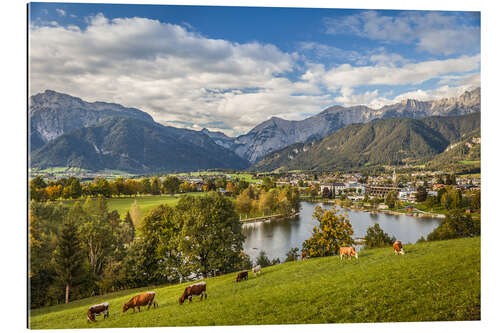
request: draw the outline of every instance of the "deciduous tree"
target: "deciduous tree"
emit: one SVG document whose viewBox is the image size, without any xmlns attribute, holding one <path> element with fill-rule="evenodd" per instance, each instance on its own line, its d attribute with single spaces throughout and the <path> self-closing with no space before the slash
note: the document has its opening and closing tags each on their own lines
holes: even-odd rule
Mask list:
<svg viewBox="0 0 500 333">
<path fill-rule="evenodd" d="M 303 248 L 308 255 L 312 257 L 318 257 L 334 255 L 338 253 L 340 247 L 353 245 L 354 241 L 352 238 L 353 232 L 352 226 L 349 220 L 346 216 L 341 214 L 333 207 L 329 210 L 326 210 L 319 206 L 316 206 L 313 216 L 315 219 L 319 221 L 319 226 L 313 227 L 313 236 L 303 243 Z"/>
</svg>

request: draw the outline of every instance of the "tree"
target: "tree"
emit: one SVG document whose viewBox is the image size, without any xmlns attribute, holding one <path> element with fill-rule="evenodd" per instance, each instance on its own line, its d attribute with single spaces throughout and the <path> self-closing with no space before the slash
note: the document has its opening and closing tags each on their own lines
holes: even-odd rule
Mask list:
<svg viewBox="0 0 500 333">
<path fill-rule="evenodd" d="M 144 194 L 150 194 L 152 193 L 151 182 L 149 178 L 143 178 L 140 183 L 141 191 Z"/>
<path fill-rule="evenodd" d="M 423 202 L 426 200 L 427 196 L 427 191 L 425 187 L 421 186 L 420 185 L 417 189 L 417 192 L 415 196 L 417 202 Z"/>
<path fill-rule="evenodd" d="M 267 192 L 263 189 L 259 197 L 259 210 L 265 215 L 269 215 L 275 209 L 275 205 L 276 199 L 274 190 Z"/>
<path fill-rule="evenodd" d="M 331 198 L 331 192 L 329 188 L 328 187 L 324 187 L 322 193 L 323 198 Z"/>
<path fill-rule="evenodd" d="M 397 192 L 395 191 L 390 191 L 387 195 L 385 199 L 385 202 L 388 207 L 392 209 L 393 207 L 394 209 L 395 205 L 397 198 Z"/>
<path fill-rule="evenodd" d="M 238 217 L 231 200 L 217 193 L 211 193 L 203 197 L 183 196 L 176 207 L 176 217 L 180 226 L 179 241 L 179 249 L 185 257 L 188 265 L 192 267 L 194 272 L 199 272 L 204 277 L 233 271 L 240 261 L 239 255 L 243 248 L 244 237 Z"/>
<path fill-rule="evenodd" d="M 319 226 L 313 227 L 313 236 L 303 243 L 303 248 L 310 257 L 318 257 L 334 255 L 338 253 L 340 247 L 353 245 L 354 241 L 352 238 L 353 232 L 352 226 L 349 220 L 345 215 L 339 214 L 337 210 L 333 207 L 329 210 L 325 210 L 319 206 L 316 206 L 313 217 L 319 221 Z"/>
<path fill-rule="evenodd" d="M 427 236 L 427 241 L 443 240 L 448 239 L 469 237 L 480 236 L 480 220 L 473 220 L 470 214 L 466 214 L 461 210 L 457 209 L 451 211 L 446 215 L 445 219 L 441 221 L 439 225 Z"/>
<path fill-rule="evenodd" d="M 83 257 L 77 230 L 78 230 L 77 222 L 79 219 L 81 207 L 77 201 L 70 211 L 62 226 L 61 232 L 57 240 L 57 244 L 53 256 L 53 264 L 59 280 L 65 285 L 65 303 L 69 303 L 70 288 L 79 282 L 84 275 L 83 266 Z"/>
<path fill-rule="evenodd" d="M 292 248 L 287 252 L 285 262 L 296 261 L 298 259 L 299 253 L 298 254 L 299 249 L 296 247 L 294 248 Z"/>
<path fill-rule="evenodd" d="M 471 208 L 475 210 L 476 210 L 480 209 L 481 205 L 481 195 L 480 191 L 476 191 L 472 194 L 471 201 Z"/>
<path fill-rule="evenodd" d="M 70 192 L 71 198 L 75 199 L 79 198 L 82 194 L 82 190 L 80 182 L 77 178 L 73 178 L 71 181 L 70 186 Z M 103 189 L 103 195 L 105 195 L 104 193 L 108 193 L 109 185 L 104 191 Z"/>
<path fill-rule="evenodd" d="M 396 240 L 395 236 L 391 237 L 383 231 L 378 223 L 375 223 L 374 225 L 367 228 L 365 238 L 364 248 L 368 249 L 387 246 L 391 246 Z"/>
<path fill-rule="evenodd" d="M 180 179 L 176 178 L 178 177 L 168 176 L 163 182 L 163 186 L 166 193 L 170 194 L 174 194 L 178 192 L 179 192 L 179 187 L 181 183 Z"/>
<path fill-rule="evenodd" d="M 161 186 L 159 178 L 156 176 L 152 178 L 151 183 L 151 193 L 154 195 L 159 195 L 161 192 Z"/>
<path fill-rule="evenodd" d="M 261 265 L 259 266 L 264 267 L 271 266 L 272 264 L 271 260 L 268 258 L 265 252 L 266 251 L 261 250 L 259 253 L 258 257 L 256 259 L 256 265 Z"/>
<path fill-rule="evenodd" d="M 236 199 L 236 204 L 235 202 L 236 210 L 237 212 L 246 216 L 250 213 L 252 206 L 252 201 L 249 197 L 245 189 Z"/>
<path fill-rule="evenodd" d="M 96 276 L 100 276 L 107 261 L 116 245 L 117 239 L 111 224 L 108 220 L 108 211 L 106 199 L 98 198 L 94 200 L 88 198 L 83 206 L 83 210 L 78 210 L 78 217 L 82 222 L 79 227 L 80 235 L 86 251 L 92 273 Z"/>
</svg>

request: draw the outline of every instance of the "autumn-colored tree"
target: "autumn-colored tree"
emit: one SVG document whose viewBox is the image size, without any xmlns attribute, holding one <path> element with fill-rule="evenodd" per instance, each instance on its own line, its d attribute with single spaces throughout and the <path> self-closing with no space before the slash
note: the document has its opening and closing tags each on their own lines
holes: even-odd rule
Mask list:
<svg viewBox="0 0 500 333">
<path fill-rule="evenodd" d="M 230 193 L 234 193 L 236 190 L 236 186 L 232 183 L 234 182 L 229 181 L 228 183 L 227 181 L 226 187 L 226 191 Z"/>
<path fill-rule="evenodd" d="M 47 196 L 49 200 L 54 201 L 60 197 L 61 197 L 62 191 L 62 185 L 58 184 L 60 185 L 55 185 L 47 186 L 45 189 Z"/>
<path fill-rule="evenodd" d="M 236 199 L 236 205 L 235 203 L 236 208 L 236 212 L 237 212 L 246 216 L 249 214 L 252 208 L 252 201 L 249 196 L 245 189 Z"/>
<path fill-rule="evenodd" d="M 183 182 L 183 183 L 179 185 L 179 189 L 182 193 L 186 193 L 190 192 L 191 188 L 191 184 L 188 182 L 187 181 Z"/>
<path fill-rule="evenodd" d="M 341 214 L 333 207 L 329 210 L 325 210 L 320 206 L 316 206 L 313 216 L 315 219 L 319 221 L 319 226 L 313 227 L 313 236 L 303 243 L 303 248 L 309 256 L 314 257 L 330 256 L 338 253 L 340 247 L 347 246 L 351 246 L 354 242 L 351 236 L 353 235 L 353 228 L 347 216 Z"/>
</svg>

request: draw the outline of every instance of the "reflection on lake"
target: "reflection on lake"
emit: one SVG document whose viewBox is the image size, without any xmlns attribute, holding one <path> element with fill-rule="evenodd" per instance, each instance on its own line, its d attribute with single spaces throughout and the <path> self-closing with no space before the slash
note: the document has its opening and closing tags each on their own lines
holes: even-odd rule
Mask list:
<svg viewBox="0 0 500 333">
<path fill-rule="evenodd" d="M 315 206 L 319 205 L 325 208 L 331 207 L 331 205 L 319 203 L 302 202 L 301 207 L 300 216 L 296 219 L 285 221 L 248 223 L 243 225 L 243 233 L 246 237 L 244 248 L 245 253 L 249 254 L 253 262 L 260 251 L 264 250 L 270 259 L 278 257 L 283 261 L 287 252 L 294 247 L 298 247 L 300 252 L 303 241 L 311 237 L 313 226 L 320 224 L 312 216 Z M 375 223 L 379 223 L 382 229 L 391 236 L 393 236 L 405 243 L 415 243 L 421 236 L 425 236 L 431 232 L 439 223 L 440 219 L 434 218 L 426 218 L 401 215 L 377 214 L 351 210 L 341 209 L 341 212 L 346 213 L 353 227 L 355 238 L 364 236 L 367 228 Z"/>
</svg>

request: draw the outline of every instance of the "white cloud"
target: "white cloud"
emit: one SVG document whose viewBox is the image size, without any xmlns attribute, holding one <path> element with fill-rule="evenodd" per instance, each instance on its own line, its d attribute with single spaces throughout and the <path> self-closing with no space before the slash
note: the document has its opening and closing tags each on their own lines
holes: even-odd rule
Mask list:
<svg viewBox="0 0 500 333">
<path fill-rule="evenodd" d="M 333 102 L 349 105 L 362 104 L 377 107 L 392 101 L 377 89 L 355 94 L 356 88 L 383 85 L 418 84 L 432 78 L 451 81 L 444 84 L 450 87 L 466 84 L 466 80 L 477 82 L 479 76 L 463 75 L 479 69 L 480 55 L 416 63 L 411 63 L 396 54 L 387 53 L 383 48 L 376 49 L 365 55 L 319 44 L 303 44 L 301 49 L 329 54 L 336 52 L 349 59 L 358 58 L 372 65 L 355 66 L 344 64 L 328 69 L 322 63 L 314 63 L 295 54 L 283 52 L 274 45 L 255 42 L 242 44 L 219 39 L 208 38 L 181 26 L 144 18 L 118 18 L 110 20 L 101 14 L 87 18 L 88 27 L 82 29 L 75 25 L 63 26 L 33 22 L 30 26 L 30 82 L 31 94 L 51 89 L 77 96 L 89 101 L 107 101 L 141 109 L 151 114 L 157 121 L 167 124 L 198 129 L 204 127 L 222 130 L 229 135 L 242 134 L 273 115 L 289 119 L 303 119 L 306 114 L 316 113 Z M 301 79 L 293 81 L 286 77 L 290 72 Z M 301 66 L 299 59 L 306 63 Z"/>
<path fill-rule="evenodd" d="M 466 56 L 442 60 L 426 61 L 418 63 L 409 63 L 396 67 L 385 65 L 363 66 L 353 66 L 346 64 L 333 68 L 326 72 L 318 74 L 327 88 L 334 91 L 343 87 L 356 87 L 368 85 L 398 85 L 419 84 L 433 78 L 448 74 L 476 71 L 480 68 L 480 55 L 474 56 Z M 316 74 L 312 73 L 310 75 L 312 77 Z M 319 70 L 324 72 L 324 68 Z"/>
<path fill-rule="evenodd" d="M 71 94 L 90 101 L 100 100 L 116 102 L 127 106 L 136 107 L 150 113 L 158 121 L 171 124 L 178 123 L 195 124 L 201 127 L 211 124 L 215 119 L 224 121 L 220 128 L 233 128 L 227 134 L 241 134 L 272 115 L 278 115 L 289 119 L 298 118 L 302 113 L 318 111 L 328 103 L 327 95 L 323 95 L 316 85 L 308 81 L 292 82 L 282 76 L 294 69 L 296 55 L 283 52 L 273 45 L 254 42 L 241 44 L 218 39 L 211 39 L 189 31 L 180 26 L 143 18 L 119 18 L 110 20 L 101 14 L 88 18 L 88 27 L 83 30 L 75 26 L 44 26 L 32 27 L 30 33 L 30 83 L 33 93 L 51 89 Z"/>
<path fill-rule="evenodd" d="M 358 14 L 337 18 L 325 18 L 326 34 L 353 34 L 360 37 L 378 40 L 387 43 L 395 42 L 408 44 L 415 42 L 418 50 L 436 54 L 450 55 L 460 52 L 479 52 L 480 34 L 480 27 L 469 24 L 465 24 L 460 16 L 433 12 L 427 12 L 407 11 L 396 16 L 387 16 L 375 11 L 365 11 Z"/>
<path fill-rule="evenodd" d="M 66 16 L 66 12 L 62 9 L 57 8 L 56 11 L 57 12 L 59 16 Z"/>
</svg>

